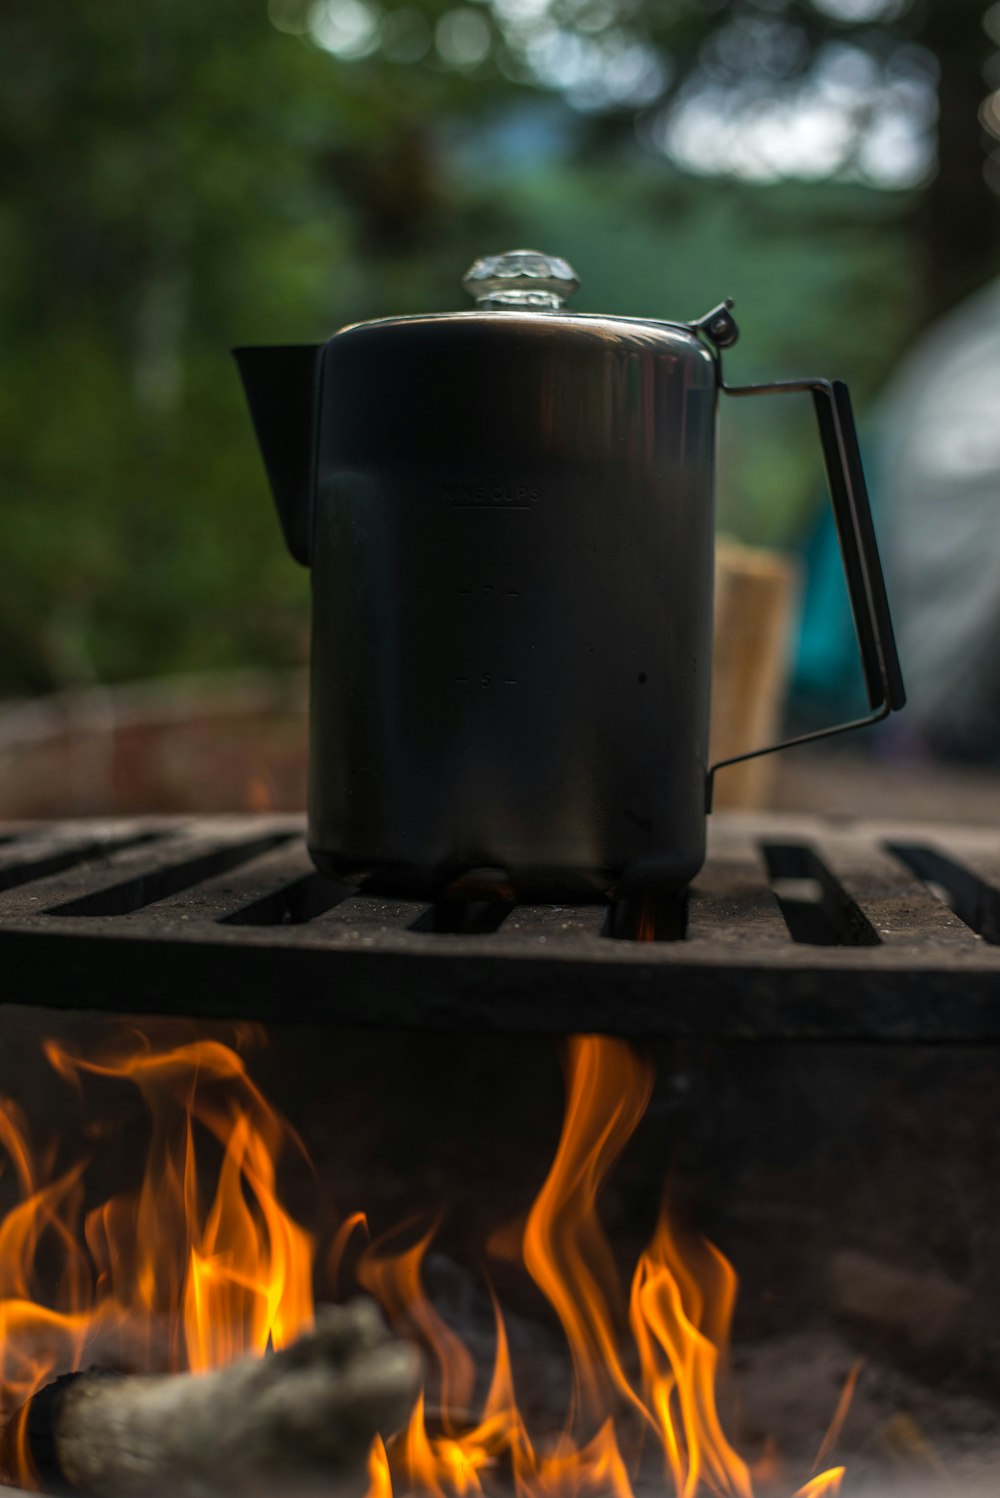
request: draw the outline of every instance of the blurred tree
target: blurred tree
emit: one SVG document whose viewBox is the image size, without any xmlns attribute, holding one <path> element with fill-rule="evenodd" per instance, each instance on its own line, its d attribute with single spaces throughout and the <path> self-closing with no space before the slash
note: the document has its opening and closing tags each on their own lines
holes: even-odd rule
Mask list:
<svg viewBox="0 0 1000 1498">
<path fill-rule="evenodd" d="M 985 12 L 980 0 L 930 0 L 919 8 L 914 27 L 915 38 L 934 58 L 938 67 L 937 97 L 936 168 L 917 204 L 914 227 L 925 248 L 927 311 L 931 315 L 948 308 L 996 273 L 1000 259 L 1000 182 L 996 170 L 996 144 L 1000 129 L 987 130 L 993 113 L 983 92 L 984 78 L 1000 84 L 995 38 L 1000 12 L 995 4 Z"/>
<path fill-rule="evenodd" d="M 904 219 L 917 249 L 921 278 L 915 291 L 919 317 L 930 319 L 991 277 L 1000 262 L 1000 210 L 995 175 L 986 169 L 992 142 L 983 124 L 984 80 L 998 66 L 990 31 L 997 29 L 1000 6 L 984 7 L 982 0 L 718 0 L 713 4 L 648 9 L 648 38 L 664 55 L 662 90 L 641 113 L 642 126 L 664 149 L 684 149 L 683 124 L 711 109 L 718 121 L 730 117 L 726 139 L 734 167 L 761 176 L 781 176 L 783 161 L 811 176 L 868 181 L 876 185 L 911 183 L 915 188 Z M 819 126 L 824 133 L 798 161 L 787 134 L 808 136 Z"/>
<path fill-rule="evenodd" d="M 0 604 L 0 669 L 9 687 L 33 688 L 174 668 L 200 659 L 218 664 L 303 655 L 303 581 L 284 565 L 268 511 L 259 503 L 254 454 L 237 382 L 223 359 L 235 341 L 311 338 L 368 309 L 362 256 L 393 250 L 401 259 L 436 227 L 443 235 L 453 194 L 429 158 L 436 80 L 420 70 L 403 70 L 392 87 L 385 66 L 352 74 L 316 43 L 300 44 L 271 25 L 264 0 L 105 0 L 99 7 L 68 7 L 51 0 L 9 0 L 0 19 L 0 314 L 6 335 L 5 377 L 0 388 L 0 468 L 6 568 Z"/>
<path fill-rule="evenodd" d="M 998 95 L 981 98 L 997 25 L 979 0 L 218 0 L 112 0 L 86 7 L 53 0 L 6 0 L 0 15 L 0 317 L 5 347 L 0 399 L 0 511 L 6 564 L 0 598 L 0 688 L 10 692 L 207 665 L 300 660 L 306 647 L 305 580 L 282 556 L 239 391 L 224 352 L 235 342 L 313 340 L 348 319 L 456 305 L 456 275 L 477 252 L 517 240 L 548 240 L 581 263 L 595 305 L 681 316 L 731 288 L 754 299 L 760 355 L 798 364 L 819 343 L 843 355 L 847 373 L 874 385 L 913 325 L 995 267 L 997 162 L 983 181 L 983 139 L 1000 138 Z M 808 484 L 798 446 L 753 446 L 740 470 Z M 776 500 L 763 478 L 743 530 L 770 538 L 787 532 L 798 503 Z M 841 185 L 779 185 L 795 174 Z"/>
<path fill-rule="evenodd" d="M 355 85 L 366 98 L 366 112 L 380 113 L 379 80 L 386 64 L 399 88 L 399 61 L 452 76 L 450 89 L 436 93 L 439 112 L 480 110 L 505 83 L 560 91 L 581 113 L 577 158 L 640 138 L 649 149 L 693 168 L 763 182 L 794 175 L 917 189 L 900 209 L 919 252 L 915 310 L 920 319 L 931 318 L 989 277 L 998 264 L 1000 165 L 1000 95 L 987 91 L 1000 82 L 1000 5 L 977 0 L 473 0 L 424 0 L 420 9 L 387 7 L 378 0 L 271 0 L 271 16 L 285 31 L 317 41 L 346 62 L 367 62 Z"/>
<path fill-rule="evenodd" d="M 996 272 L 1000 237 L 1000 94 L 986 91 L 1000 84 L 1000 5 L 974 0 L 588 0 L 490 0 L 498 33 L 496 66 L 508 75 L 562 89 L 590 118 L 582 148 L 630 138 L 636 126 L 647 146 L 694 168 L 763 182 L 793 175 L 917 188 L 906 207 L 907 228 L 919 250 L 920 281 L 914 289 L 919 316 L 928 320 Z"/>
</svg>

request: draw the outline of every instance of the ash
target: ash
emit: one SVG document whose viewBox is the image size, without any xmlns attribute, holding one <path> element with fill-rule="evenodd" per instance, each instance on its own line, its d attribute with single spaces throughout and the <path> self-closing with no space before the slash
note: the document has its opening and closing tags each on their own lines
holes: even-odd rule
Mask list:
<svg viewBox="0 0 1000 1498">
<path fill-rule="evenodd" d="M 720 1369 L 719 1408 L 726 1434 L 751 1468 L 756 1498 L 790 1498 L 812 1475 L 816 1458 L 850 1369 L 861 1363 L 856 1389 L 838 1441 L 821 1465 L 846 1467 L 842 1498 L 951 1498 L 997 1498 L 1000 1469 L 1000 1416 L 994 1403 L 959 1386 L 952 1389 L 920 1379 L 891 1362 L 876 1359 L 845 1332 L 812 1328 L 792 1334 L 735 1343 Z M 562 1429 L 569 1411 L 572 1371 L 560 1329 L 537 1316 L 505 1309 L 504 1318 L 510 1344 L 518 1401 L 533 1439 L 541 1444 Z M 460 1336 L 475 1359 L 484 1392 L 495 1347 L 491 1304 L 478 1282 L 458 1264 L 439 1253 L 427 1259 L 426 1285 L 436 1308 Z M 636 1498 L 673 1498 L 673 1483 L 664 1479 L 659 1454 L 647 1450 L 633 1485 Z M 616 1416 L 624 1447 L 635 1431 L 626 1408 Z"/>
</svg>

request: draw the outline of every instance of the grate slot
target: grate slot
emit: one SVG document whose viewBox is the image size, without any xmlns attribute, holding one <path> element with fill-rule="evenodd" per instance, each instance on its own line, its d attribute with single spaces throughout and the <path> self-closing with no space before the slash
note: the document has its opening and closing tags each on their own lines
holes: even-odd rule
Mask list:
<svg viewBox="0 0 1000 1498">
<path fill-rule="evenodd" d="M 971 870 L 933 848 L 923 845 L 894 842 L 887 844 L 888 850 L 925 884 L 971 930 L 992 945 L 1000 945 L 1000 892 Z"/>
<path fill-rule="evenodd" d="M 229 843 L 180 862 L 140 872 L 134 876 L 102 889 L 49 908 L 46 913 L 55 916 L 94 917 L 124 916 L 177 894 L 215 876 L 229 872 L 292 837 L 291 832 L 278 832 L 246 841 Z"/>
<path fill-rule="evenodd" d="M 868 947 L 880 945 L 880 938 L 867 917 L 812 848 L 804 844 L 767 842 L 761 845 L 772 889 L 793 941 L 804 945 Z"/>
<path fill-rule="evenodd" d="M 514 907 L 508 902 L 465 900 L 442 900 L 432 903 L 408 928 L 413 931 L 457 935 L 483 935 L 497 931 Z"/>
<path fill-rule="evenodd" d="M 87 841 L 54 847 L 49 852 L 36 854 L 0 867 L 0 892 L 13 889 L 90 862 L 102 861 L 117 853 L 157 841 L 163 835 L 156 831 L 145 831 L 140 833 Z M 16 843 L 18 839 L 10 838 L 2 841 Z"/>
<path fill-rule="evenodd" d="M 219 919 L 219 924 L 241 926 L 265 926 L 303 925 L 326 913 L 353 894 L 352 890 L 314 872 L 305 875 L 252 901 L 241 908 Z"/>
<path fill-rule="evenodd" d="M 602 935 L 611 939 L 642 943 L 683 941 L 686 935 L 688 904 L 686 893 L 655 891 L 647 891 L 640 895 L 629 896 L 613 901 L 606 918 Z"/>
</svg>

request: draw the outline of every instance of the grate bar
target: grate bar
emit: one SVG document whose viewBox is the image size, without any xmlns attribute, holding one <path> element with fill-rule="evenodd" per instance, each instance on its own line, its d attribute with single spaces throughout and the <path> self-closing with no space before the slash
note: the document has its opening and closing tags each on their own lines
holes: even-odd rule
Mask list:
<svg viewBox="0 0 1000 1498">
<path fill-rule="evenodd" d="M 156 839 L 159 834 L 148 829 L 130 832 L 125 826 L 103 836 L 98 832 L 83 833 L 73 830 L 51 832 L 47 829 L 26 834 L 19 838 L 12 836 L 0 838 L 0 891 L 9 890 L 85 864 L 99 865 L 112 855 L 138 845 L 148 844 Z"/>
<path fill-rule="evenodd" d="M 259 926 L 266 927 L 303 925 L 323 915 L 350 893 L 348 889 L 331 882 L 313 870 L 290 883 L 283 883 L 271 892 L 263 895 L 229 915 L 220 917 L 220 923 L 235 926 Z"/>
<path fill-rule="evenodd" d="M 255 820 L 234 817 L 211 824 L 177 824 L 152 828 L 149 836 L 134 835 L 92 861 L 86 857 L 4 894 L 0 916 L 3 921 L 34 916 L 122 916 L 219 873 L 294 834 L 290 827 L 265 829 Z"/>
<path fill-rule="evenodd" d="M 968 947 L 970 939 L 969 929 L 948 909 L 943 907 L 921 879 L 917 878 L 885 849 L 877 837 L 869 839 L 830 832 L 822 835 L 817 841 L 820 857 L 845 894 L 864 915 L 880 942 L 890 945 L 919 943 L 947 949 Z"/>
<path fill-rule="evenodd" d="M 51 907 L 49 913 L 55 916 L 93 918 L 129 916 L 216 875 L 236 867 L 281 841 L 281 834 L 266 836 L 248 841 L 235 840 L 183 859 L 160 865 L 154 869 L 140 872 L 126 879 Z"/>
<path fill-rule="evenodd" d="M 572 906 L 526 904 L 515 906 L 504 922 L 503 929 L 505 939 L 523 938 L 534 943 L 569 942 L 587 944 L 601 937 L 604 932 L 608 916 L 608 909 L 605 905 Z"/>
<path fill-rule="evenodd" d="M 267 846 L 254 854 L 255 843 L 236 845 L 241 860 L 201 882 L 191 884 L 157 901 L 157 920 L 164 923 L 174 920 L 215 921 L 236 924 L 280 925 L 306 910 L 312 912 L 299 918 L 309 919 L 344 897 L 348 890 L 318 876 L 301 841 L 290 841 L 288 834 L 266 833 Z M 124 917 L 132 922 L 148 919 L 148 904 Z M 313 880 L 318 887 L 317 893 L 310 893 Z M 271 845 L 275 836 L 282 838 L 275 847 Z M 228 846 L 224 856 L 229 859 Z"/>
<path fill-rule="evenodd" d="M 902 842 L 889 845 L 897 858 L 923 882 L 929 899 L 942 900 L 948 908 L 947 913 L 968 938 L 971 933 L 994 945 L 1000 944 L 1000 893 L 998 889 L 1000 866 L 994 858 L 965 853 L 960 862 L 933 846 Z"/>
<path fill-rule="evenodd" d="M 993 840 L 993 846 L 988 848 L 978 843 L 971 845 L 966 841 L 956 846 L 950 856 L 975 877 L 995 893 L 1000 890 L 1000 840 Z M 947 850 L 948 844 L 946 839 L 935 839 L 936 845 Z"/>
<path fill-rule="evenodd" d="M 313 923 L 313 927 L 332 939 L 350 942 L 383 934 L 412 930 L 417 921 L 426 916 L 429 908 L 425 902 L 376 896 L 351 895 L 339 903 Z"/>
<path fill-rule="evenodd" d="M 777 901 L 769 886 L 767 871 L 759 846 L 750 834 L 720 835 L 715 824 L 710 837 L 708 861 L 691 888 L 688 906 L 687 937 L 689 942 L 710 943 L 721 951 L 734 952 L 745 949 L 748 943 L 771 951 L 788 947 L 790 935 Z"/>
<path fill-rule="evenodd" d="M 1000 864 L 1000 840 L 983 829 L 919 829 L 910 825 L 842 824 L 780 816 L 714 816 L 707 863 L 689 896 L 686 929 L 683 900 L 564 906 L 502 904 L 494 900 L 425 902 L 348 892 L 312 871 L 297 819 L 243 816 L 196 819 L 150 818 L 27 829 L 0 825 L 0 868 L 36 871 L 0 893 L 0 1002 L 284 1022 L 442 1029 L 584 1031 L 762 1040 L 1000 1041 Z M 934 897 L 939 886 L 958 913 Z"/>
</svg>

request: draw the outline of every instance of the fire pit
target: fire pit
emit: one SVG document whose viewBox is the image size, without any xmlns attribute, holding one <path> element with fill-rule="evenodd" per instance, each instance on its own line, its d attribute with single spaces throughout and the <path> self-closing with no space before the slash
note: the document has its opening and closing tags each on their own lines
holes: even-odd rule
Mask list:
<svg viewBox="0 0 1000 1498">
<path fill-rule="evenodd" d="M 139 819 L 0 829 L 0 945 L 6 1005 L 0 1012 L 0 1122 L 9 1169 L 0 1182 L 0 1297 L 6 1412 L 27 1404 L 28 1447 L 7 1454 L 8 1473 L 38 1483 L 38 1421 L 52 1420 L 52 1396 L 30 1397 L 64 1368 L 108 1364 L 118 1373 L 65 1410 L 83 1475 L 101 1474 L 108 1493 L 150 1490 L 149 1463 L 174 1492 L 212 1491 L 214 1458 L 240 1473 L 232 1436 L 195 1440 L 174 1415 L 168 1444 L 155 1398 L 144 1406 L 143 1487 L 109 1438 L 138 1372 L 171 1370 L 168 1404 L 176 1412 L 188 1368 L 198 1373 L 191 1408 L 215 1409 L 250 1353 L 273 1389 L 312 1319 L 315 1301 L 373 1294 L 397 1334 L 424 1349 L 423 1392 L 399 1433 L 354 1452 L 344 1492 L 631 1497 L 660 1494 L 822 1498 L 893 1474 L 910 1484 L 947 1475 L 962 1486 L 995 1469 L 1000 1447 L 991 1406 L 1000 1351 L 993 1120 L 1000 957 L 995 839 L 979 831 L 781 817 L 716 819 L 708 863 L 689 895 L 613 905 L 543 906 L 479 897 L 427 905 L 350 892 L 313 872 L 296 818 Z M 271 1430 L 256 1392 L 248 1396 L 254 1431 Z M 293 1447 L 309 1451 L 310 1417 L 300 1415 Z M 566 1075 L 562 1121 L 555 1035 Z"/>
</svg>

